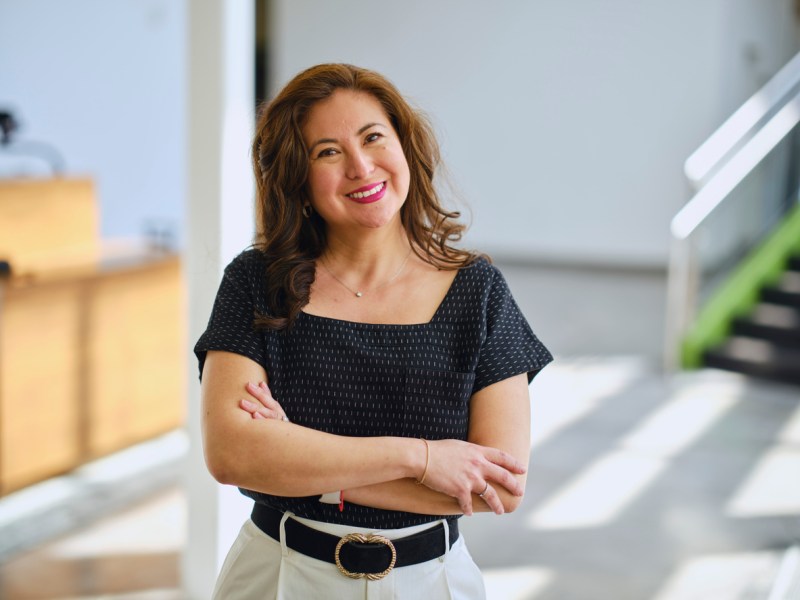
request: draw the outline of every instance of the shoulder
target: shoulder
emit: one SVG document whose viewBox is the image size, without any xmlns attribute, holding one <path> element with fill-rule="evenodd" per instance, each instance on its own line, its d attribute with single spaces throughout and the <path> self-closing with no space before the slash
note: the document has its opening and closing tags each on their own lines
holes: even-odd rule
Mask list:
<svg viewBox="0 0 800 600">
<path fill-rule="evenodd" d="M 479 255 L 472 263 L 465 267 L 462 267 L 461 279 L 465 281 L 466 285 L 476 291 L 480 289 L 488 293 L 495 287 L 506 288 L 505 280 L 499 268 L 491 262 L 489 258 L 484 255 Z"/>
<path fill-rule="evenodd" d="M 225 268 L 220 290 L 221 295 L 239 300 L 255 307 L 262 312 L 265 310 L 266 272 L 267 260 L 263 252 L 254 248 L 248 248 L 235 257 Z"/>
<path fill-rule="evenodd" d="M 251 246 L 244 250 L 235 257 L 233 259 L 228 266 L 246 266 L 259 265 L 264 266 L 266 263 L 266 256 L 260 249 Z"/>
<path fill-rule="evenodd" d="M 241 280 L 247 280 L 252 281 L 263 277 L 266 266 L 266 258 L 263 252 L 255 248 L 251 247 L 238 254 L 225 268 L 225 272 L 226 276 L 235 278 Z"/>
</svg>

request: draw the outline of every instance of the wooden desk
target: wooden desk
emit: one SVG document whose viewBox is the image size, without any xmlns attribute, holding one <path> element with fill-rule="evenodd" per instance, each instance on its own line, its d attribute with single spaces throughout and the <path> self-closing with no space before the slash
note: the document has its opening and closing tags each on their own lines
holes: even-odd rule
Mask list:
<svg viewBox="0 0 800 600">
<path fill-rule="evenodd" d="M 40 261 L 38 269 L 0 280 L 0 495 L 72 469 L 82 463 L 182 425 L 186 382 L 184 285 L 178 255 L 139 251 L 100 253 L 101 259 L 82 263 L 72 260 L 69 265 L 46 269 Z"/>
</svg>

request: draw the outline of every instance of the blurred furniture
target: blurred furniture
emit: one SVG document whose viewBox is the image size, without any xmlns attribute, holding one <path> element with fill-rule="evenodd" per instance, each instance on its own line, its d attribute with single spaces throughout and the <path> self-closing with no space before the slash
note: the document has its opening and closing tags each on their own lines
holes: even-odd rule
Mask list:
<svg viewBox="0 0 800 600">
<path fill-rule="evenodd" d="M 10 263 L 10 275 L 0 276 L 0 496 L 86 462 L 182 425 L 185 372 L 184 345 L 183 284 L 179 256 L 125 243 L 102 244 L 98 235 L 98 210 L 90 180 L 54 180 L 0 181 L 0 260 Z"/>
</svg>

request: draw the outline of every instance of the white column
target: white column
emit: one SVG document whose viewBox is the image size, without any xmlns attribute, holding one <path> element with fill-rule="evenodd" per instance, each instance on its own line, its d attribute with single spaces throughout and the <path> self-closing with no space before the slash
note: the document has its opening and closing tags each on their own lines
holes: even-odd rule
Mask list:
<svg viewBox="0 0 800 600">
<path fill-rule="evenodd" d="M 249 148 L 253 130 L 255 0 L 204 0 L 200 2 L 187 2 L 188 49 L 187 148 L 187 240 L 185 261 L 188 289 L 190 374 L 187 423 L 191 446 L 185 470 L 184 482 L 188 504 L 188 537 L 182 563 L 183 591 L 189 599 L 209 598 L 224 555 L 247 515 L 248 504 L 235 489 L 218 485 L 208 474 L 203 459 L 200 432 L 199 386 L 195 359 L 190 349 L 206 326 L 222 271 L 231 258 L 251 243 L 253 229 L 253 184 Z"/>
</svg>

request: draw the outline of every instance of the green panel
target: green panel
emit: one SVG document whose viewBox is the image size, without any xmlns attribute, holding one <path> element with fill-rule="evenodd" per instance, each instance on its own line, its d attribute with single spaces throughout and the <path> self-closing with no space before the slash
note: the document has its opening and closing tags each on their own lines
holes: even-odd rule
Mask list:
<svg viewBox="0 0 800 600">
<path fill-rule="evenodd" d="M 702 355 L 705 350 L 721 343 L 729 335 L 732 318 L 748 314 L 758 301 L 761 287 L 777 281 L 785 270 L 788 257 L 794 253 L 800 253 L 800 205 L 797 205 L 767 239 L 750 253 L 735 270 L 730 277 L 713 295 L 701 310 L 694 324 L 684 339 L 682 346 L 682 363 L 685 368 L 696 368 L 702 366 Z"/>
</svg>

